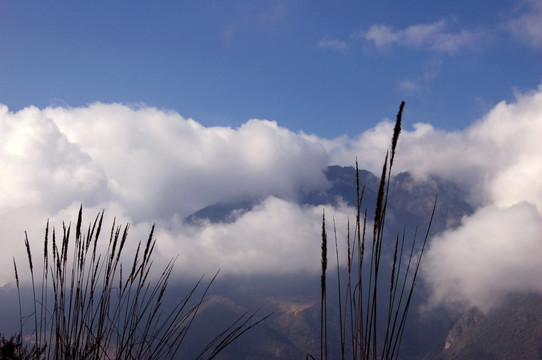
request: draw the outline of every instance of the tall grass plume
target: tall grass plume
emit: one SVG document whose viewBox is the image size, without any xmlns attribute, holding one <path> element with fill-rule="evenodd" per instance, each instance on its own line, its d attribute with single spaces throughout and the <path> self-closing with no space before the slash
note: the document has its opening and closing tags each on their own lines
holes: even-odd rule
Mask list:
<svg viewBox="0 0 542 360">
<path fill-rule="evenodd" d="M 390 190 L 390 181 L 399 137 L 401 130 L 402 115 L 405 103 L 401 102 L 391 140 L 391 149 L 387 152 L 382 169 L 373 219 L 372 239 L 367 239 L 368 214 L 367 209 L 362 210 L 365 187 L 360 186 L 358 163 L 356 159 L 356 222 L 352 236 L 349 222 L 346 243 L 347 247 L 346 282 L 345 287 L 341 286 L 341 267 L 339 261 L 337 240 L 336 239 L 338 291 L 340 354 L 341 360 L 346 358 L 368 360 L 397 359 L 420 265 L 435 212 L 437 201 L 436 197 L 425 236 L 420 243 L 416 241 L 416 231 L 409 249 L 405 249 L 405 234 L 397 234 L 391 238 L 393 249 L 393 257 L 389 276 L 384 277 L 386 273 L 382 253 L 388 239 L 384 235 L 386 215 Z M 324 253 L 327 249 L 326 221 L 324 216 L 322 223 L 322 258 L 327 257 Z M 326 290 L 324 278 L 327 264 L 322 260 L 322 306 L 326 305 Z M 321 359 L 327 359 L 327 336 L 321 336 Z M 327 334 L 327 323 L 326 310 L 322 308 L 321 325 L 321 334 Z M 306 357 L 314 359 L 311 354 Z M 365 250 L 368 245 L 370 251 Z"/>
<path fill-rule="evenodd" d="M 30 315 L 23 314 L 20 306 L 21 328 L 19 338 L 27 339 L 26 359 L 172 359 L 179 351 L 217 275 L 205 284 L 203 277 L 178 301 L 171 308 L 165 309 L 164 304 L 175 260 L 170 260 L 155 281 L 151 281 L 152 256 L 156 243 L 153 226 L 145 242 L 139 242 L 132 261 L 126 265 L 122 261 L 128 236 L 129 225 L 119 226 L 113 223 L 105 251 L 100 251 L 99 240 L 102 236 L 104 212 L 99 213 L 84 232 L 82 206 L 78 214 L 74 238 L 71 224 L 63 224 L 60 236 L 47 224 L 45 232 L 41 280 L 37 285 L 31 247 L 26 233 L 24 242 L 27 252 L 27 262 L 31 277 L 32 303 Z M 231 325 L 212 337 L 196 359 L 213 359 L 237 338 L 266 318 L 256 319 L 255 313 L 245 313 Z M 14 268 L 20 304 L 21 299 L 18 267 L 14 258 Z M 29 320 L 30 331 L 24 325 Z"/>
</svg>

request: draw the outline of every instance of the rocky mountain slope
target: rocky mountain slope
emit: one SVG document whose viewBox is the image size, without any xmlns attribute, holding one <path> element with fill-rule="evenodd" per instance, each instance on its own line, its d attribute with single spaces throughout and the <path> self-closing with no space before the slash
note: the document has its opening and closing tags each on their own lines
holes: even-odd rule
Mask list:
<svg viewBox="0 0 542 360">
<path fill-rule="evenodd" d="M 182 349 L 182 358 L 192 358 L 206 342 L 209 334 L 215 334 L 243 314 L 259 309 L 256 318 L 272 313 L 271 317 L 242 337 L 220 355 L 218 359 L 304 359 L 308 353 L 319 356 L 320 322 L 320 275 L 304 273 L 285 277 L 270 275 L 221 276 L 213 285 L 205 305 L 201 308 Z M 470 309 L 464 309 L 464 313 L 450 312 L 442 308 L 424 314 L 418 311 L 428 295 L 421 280 L 417 285 L 401 349 L 401 359 L 407 360 L 519 359 L 542 359 L 542 296 L 534 294 L 512 295 L 498 307 L 486 314 Z M 435 196 L 438 193 L 438 209 L 432 230 L 433 234 L 458 225 L 462 217 L 473 212 L 459 188 L 452 183 L 436 178 L 418 181 L 406 172 L 392 178 L 390 185 L 390 201 L 386 220 L 388 234 L 400 233 L 404 227 L 425 229 Z M 336 204 L 340 201 L 355 206 L 355 168 L 332 166 L 325 170 L 329 185 L 328 189 L 300 194 L 296 200 L 302 204 L 315 205 Z M 229 222 L 237 212 L 244 211 L 258 204 L 263 199 L 245 199 L 241 201 L 225 204 L 215 204 L 199 210 L 185 220 L 193 223 L 205 218 L 213 222 Z M 338 358 L 339 353 L 337 292 L 336 273 L 332 273 L 329 278 L 328 323 L 330 359 Z M 360 170 L 360 183 L 365 185 L 364 207 L 368 209 L 369 218 L 373 215 L 378 189 L 378 178 L 369 172 Z M 9 314 L 19 313 L 6 305 L 13 304 L 14 288 L 0 289 L 2 319 L 7 319 Z M 178 284 L 170 284 L 174 293 L 185 294 L 187 289 Z"/>
<path fill-rule="evenodd" d="M 273 313 L 272 317 L 231 347 L 223 358 L 248 359 L 304 359 L 307 353 L 319 354 L 319 321 L 320 311 L 319 296 L 320 292 L 318 275 L 299 274 L 286 279 L 272 278 L 230 278 L 222 280 L 226 289 L 232 289 L 241 284 L 243 289 L 223 298 L 207 310 L 213 319 L 218 312 L 229 313 L 231 318 L 242 310 L 261 308 L 263 313 Z M 472 209 L 461 195 L 461 191 L 453 184 L 437 178 L 430 178 L 419 182 L 407 173 L 402 173 L 392 178 L 390 185 L 390 202 L 388 206 L 387 231 L 391 234 L 401 233 L 406 225 L 411 232 L 417 225 L 425 232 L 436 194 L 439 196 L 438 214 L 433 225 L 433 234 L 458 224 L 462 216 L 470 213 Z M 452 326 L 454 319 L 446 314 L 436 314 L 422 317 L 413 309 L 405 334 L 402 354 L 405 359 L 421 358 L 430 354 L 438 354 L 442 349 L 446 335 Z M 330 186 L 326 189 L 301 194 L 297 200 L 301 204 L 316 205 L 337 204 L 341 201 L 355 207 L 356 173 L 353 167 L 332 166 L 324 170 Z M 252 199 L 236 203 L 212 205 L 198 211 L 187 218 L 187 222 L 197 222 L 204 218 L 214 222 L 229 222 L 236 213 L 247 211 L 262 199 Z M 330 359 L 339 355 L 338 308 L 336 304 L 336 285 L 331 278 L 329 311 Z M 365 186 L 364 205 L 371 219 L 373 215 L 380 180 L 369 171 L 359 171 L 360 185 Z M 413 303 L 414 309 L 424 302 L 424 289 L 420 285 Z M 208 316 L 202 311 L 202 318 Z M 384 268 L 383 273 L 390 272 Z M 393 256 L 389 253 L 383 256 Z"/>
<path fill-rule="evenodd" d="M 437 359 L 444 360 L 491 359 L 497 360 L 502 359 L 542 359 L 542 296 L 535 294 L 516 294 L 510 296 L 498 307 L 485 314 L 473 309 L 464 314 L 455 324 L 448 334 L 444 348 L 442 352 Z"/>
</svg>

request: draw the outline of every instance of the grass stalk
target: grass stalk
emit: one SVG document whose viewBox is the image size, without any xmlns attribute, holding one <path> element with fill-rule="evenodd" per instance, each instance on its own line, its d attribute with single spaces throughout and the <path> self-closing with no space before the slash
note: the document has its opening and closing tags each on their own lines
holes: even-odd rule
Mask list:
<svg viewBox="0 0 542 360">
<path fill-rule="evenodd" d="M 322 359 L 327 359 L 327 292 L 326 285 L 327 273 L 327 265 L 328 261 L 327 256 L 327 236 L 325 222 L 325 209 L 322 216 L 322 233 L 321 256 L 321 267 L 322 271 L 321 278 L 321 325 L 320 344 L 321 342 L 320 357 Z"/>
<path fill-rule="evenodd" d="M 128 236 L 129 224 L 120 227 L 113 222 L 106 250 L 101 253 L 98 243 L 102 226 L 104 211 L 100 212 L 84 232 L 82 225 L 82 206 L 78 213 L 74 240 L 71 224 L 62 226 L 62 240 L 58 241 L 55 227 L 51 231 L 47 222 L 45 233 L 40 296 L 37 295 L 30 242 L 25 232 L 25 241 L 33 295 L 32 308 L 33 324 L 31 328 L 32 342 L 28 345 L 31 356 L 24 359 L 172 359 L 178 352 L 218 272 L 202 290 L 203 276 L 185 296 L 170 309 L 166 310 L 163 305 L 176 259 L 169 262 L 154 282 L 150 280 L 153 253 L 156 243 L 153 225 L 145 244 L 139 242 L 131 264 L 123 267 L 123 253 Z M 211 352 L 203 351 L 197 359 L 206 359 L 214 357 L 240 336 L 266 318 L 255 320 L 256 311 L 240 318 L 209 341 Z M 14 258 L 14 267 L 20 306 L 20 339 L 24 338 L 25 331 L 23 319 L 18 269 Z M 122 272 L 124 268 L 131 269 L 127 275 Z"/>
<path fill-rule="evenodd" d="M 413 294 L 420 265 L 436 210 L 437 198 L 435 201 L 425 236 L 421 245 L 416 242 L 416 230 L 409 253 L 404 261 L 406 225 L 402 236 L 398 233 L 394 238 L 391 248 L 393 254 L 389 276 L 384 276 L 384 272 L 388 265 L 383 259 L 383 249 L 386 253 L 390 247 L 386 245 L 385 228 L 386 214 L 390 192 L 390 181 L 399 137 L 401 130 L 402 115 L 405 103 L 401 102 L 391 140 L 391 149 L 386 154 L 380 178 L 373 220 L 372 238 L 370 253 L 366 254 L 365 248 L 367 220 L 367 209 L 362 210 L 365 187 L 360 186 L 358 162 L 356 158 L 356 196 L 357 200 L 356 219 L 352 240 L 349 221 L 346 241 L 347 245 L 346 286 L 342 290 L 337 240 L 335 237 L 338 281 L 339 321 L 341 359 L 347 358 L 368 360 L 385 359 L 397 359 Z M 321 313 L 321 351 L 327 347 L 327 339 L 323 335 L 323 329 L 327 327 L 327 320 L 323 306 Z M 325 287 L 324 278 L 327 262 L 322 261 L 322 306 L 326 304 L 324 294 Z M 325 216 L 322 220 L 322 251 L 326 243 Z M 346 344 L 347 337 L 351 343 Z M 335 222 L 334 231 L 336 236 Z"/>
</svg>

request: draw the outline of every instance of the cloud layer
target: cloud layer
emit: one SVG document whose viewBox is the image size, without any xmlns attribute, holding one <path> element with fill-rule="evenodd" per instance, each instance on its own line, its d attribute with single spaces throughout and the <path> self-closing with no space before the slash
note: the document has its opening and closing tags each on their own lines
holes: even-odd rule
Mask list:
<svg viewBox="0 0 542 360">
<path fill-rule="evenodd" d="M 0 190 L 1 264 L 11 264 L 12 255 L 24 262 L 23 231 L 28 231 L 33 249 L 39 249 L 46 218 L 59 229 L 63 220 L 74 221 L 80 203 L 85 206 L 86 222 L 105 207 L 108 224 L 116 215 L 117 223 L 131 221 L 131 249 L 136 241 L 145 239 L 153 223 L 157 223 L 158 253 L 163 262 L 178 254 L 177 270 L 181 274 L 193 276 L 216 271 L 244 274 L 314 272 L 319 268 L 319 240 L 322 206 L 327 208 L 328 219 L 335 217 L 340 231 L 353 211 L 345 206 L 332 207 L 328 205 L 302 206 L 295 201 L 300 192 L 327 187 L 322 169 L 331 164 L 351 165 L 357 154 L 360 167 L 378 173 L 393 130 L 393 122 L 384 121 L 357 136 L 328 139 L 290 131 L 271 121 L 251 119 L 238 128 L 205 127 L 176 113 L 148 107 L 97 103 L 81 108 L 58 107 L 42 109 L 30 107 L 14 113 L 0 106 L 1 171 Z M 500 102 L 485 116 L 462 131 L 446 132 L 421 123 L 401 133 L 395 171 L 410 170 L 418 179 L 435 174 L 459 184 L 476 210 L 456 228 L 448 230 L 432 238 L 425 260 L 423 275 L 432 290 L 430 305 L 443 303 L 469 304 L 488 309 L 498 301 L 499 296 L 511 291 L 542 291 L 542 260 L 542 149 L 539 139 L 542 129 L 542 86 L 530 92 L 517 93 L 514 102 Z M 261 202 L 250 211 L 234 214 L 232 222 L 216 224 L 205 222 L 190 225 L 183 222 L 185 217 L 206 206 L 216 203 L 257 199 Z M 13 280 L 11 266 L 2 266 L 0 283 Z"/>
<path fill-rule="evenodd" d="M 281 259 L 307 239 L 318 239 L 317 232 L 307 232 L 304 238 L 286 223 L 307 223 L 305 230 L 311 229 L 317 219 L 308 215 L 315 209 L 290 209 L 300 192 L 326 188 L 327 182 L 322 171 L 330 162 L 330 155 L 321 143 L 303 134 L 296 134 L 267 120 L 250 120 L 237 129 L 222 127 L 207 128 L 191 119 L 186 119 L 175 113 L 143 106 L 137 107 L 96 103 L 83 108 L 27 108 L 13 114 L 3 105 L 0 110 L 1 141 L 2 145 L 0 165 L 2 169 L 0 210 L 3 235 L 0 241 L 9 250 L 0 255 L 3 264 L 9 264 L 13 253 L 22 255 L 23 230 L 28 231 L 36 248 L 41 240 L 41 232 L 48 217 L 60 228 L 62 220 L 73 221 L 79 204 L 83 204 L 87 214 L 93 215 L 105 208 L 111 217 L 132 222 L 132 232 L 137 239 L 144 239 L 153 222 L 158 222 L 161 236 L 159 251 L 169 258 L 181 253 L 180 268 L 215 271 L 219 268 L 234 272 L 250 269 L 249 264 L 260 265 L 261 271 L 279 267 Z M 232 225 L 197 229 L 181 226 L 185 217 L 206 206 L 222 202 L 249 200 L 268 200 L 250 214 L 244 214 Z M 275 248 L 281 250 L 261 254 L 262 243 L 259 239 L 292 245 Z M 270 230 L 268 224 L 279 216 L 285 232 Z M 307 267 L 306 261 L 292 262 L 280 269 L 293 270 Z M 230 252 L 216 253 L 219 238 L 231 245 Z M 11 271 L 3 268 L 1 282 L 12 278 Z M 269 261 L 254 262 L 253 257 L 258 254 Z M 293 252 L 293 256 L 310 253 L 305 249 Z M 280 198 L 285 203 L 280 206 L 270 200 Z M 164 250 L 168 241 L 172 243 L 168 251 Z M 267 223 L 260 217 L 268 217 Z"/>
<path fill-rule="evenodd" d="M 541 264 L 542 252 L 542 217 L 534 204 L 522 202 L 508 207 L 501 208 L 493 206 L 482 207 L 471 216 L 464 219 L 460 227 L 443 233 L 435 238 L 426 259 L 425 270 L 425 277 L 432 286 L 432 304 L 441 303 L 452 305 L 475 306 L 484 311 L 488 310 L 499 303 L 508 292 L 528 292 L 533 291 L 542 292 Z"/>
<path fill-rule="evenodd" d="M 542 185 L 542 146 L 540 142 L 542 131 L 542 85 L 536 90 L 516 93 L 514 102 L 500 102 L 488 113 L 463 131 L 447 132 L 422 123 L 416 124 L 412 130 L 404 130 L 400 136 L 396 171 L 409 171 L 422 180 L 431 174 L 456 182 L 465 192 L 466 198 L 476 210 L 472 216 L 465 217 L 458 228 L 451 229 L 433 238 L 425 258 L 423 274 L 432 292 L 429 302 L 430 306 L 444 303 L 452 305 L 477 306 L 483 310 L 488 310 L 499 302 L 502 296 L 512 291 L 535 292 L 542 293 L 542 283 L 539 278 L 542 271 Z M 338 163 L 345 163 L 352 153 L 359 154 L 360 167 L 365 168 L 377 173 L 380 167 L 379 155 L 388 147 L 388 135 L 392 132 L 394 124 L 390 122 L 383 122 L 354 138 L 345 137 L 324 143 Z"/>
<path fill-rule="evenodd" d="M 542 292 L 542 284 L 540 280 L 542 247 L 542 185 L 539 181 L 542 177 L 542 146 L 538 138 L 542 128 L 542 87 L 536 91 L 517 95 L 515 103 L 501 102 L 484 118 L 462 133 L 443 137 L 443 145 L 453 139 L 456 144 L 455 150 L 437 157 L 429 163 L 420 163 L 417 171 L 424 171 L 426 167 L 433 167 L 432 171 L 463 182 L 470 189 L 472 201 L 479 206 L 474 215 L 464 219 L 461 227 L 442 234 L 435 239 L 428 253 L 426 274 L 434 290 L 434 301 L 439 302 L 452 300 L 476 305 L 483 309 L 488 309 L 499 301 L 499 296 L 513 290 Z M 435 164 L 441 162 L 441 167 Z"/>
</svg>

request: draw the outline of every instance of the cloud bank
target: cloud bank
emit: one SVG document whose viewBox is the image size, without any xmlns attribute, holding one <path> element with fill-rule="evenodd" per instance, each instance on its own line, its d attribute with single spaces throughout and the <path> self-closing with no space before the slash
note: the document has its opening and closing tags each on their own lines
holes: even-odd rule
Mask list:
<svg viewBox="0 0 542 360">
<path fill-rule="evenodd" d="M 485 311 L 498 304 L 504 294 L 517 291 L 542 293 L 542 260 L 542 166 L 542 144 L 539 139 L 542 132 L 542 86 L 533 91 L 516 92 L 514 102 L 500 102 L 486 115 L 462 131 L 448 132 L 437 129 L 428 124 L 419 123 L 411 130 L 404 130 L 400 138 L 395 171 L 411 171 L 419 179 L 434 175 L 453 181 L 463 189 L 468 200 L 476 210 L 472 216 L 465 217 L 459 227 L 437 235 L 432 240 L 423 263 L 423 275 L 431 290 L 430 306 L 441 304 L 468 306 L 476 306 Z M 346 137 L 325 142 L 327 149 L 339 163 L 345 163 L 352 153 L 359 155 L 360 166 L 378 174 L 381 165 L 379 155 L 388 147 L 388 137 L 395 125 L 390 121 L 384 121 L 355 138 Z"/>
<path fill-rule="evenodd" d="M 432 302 L 444 302 L 466 303 L 487 310 L 498 303 L 502 295 L 510 291 L 542 292 L 541 272 L 542 236 L 542 146 L 538 138 L 542 132 L 542 86 L 536 91 L 516 95 L 516 103 L 501 102 L 484 118 L 465 131 L 454 136 L 442 136 L 443 141 L 455 140 L 457 148 L 418 166 L 418 171 L 427 171 L 430 166 L 436 172 L 463 182 L 471 190 L 471 198 L 479 207 L 471 217 L 464 218 L 462 226 L 439 235 L 433 242 L 427 255 L 426 275 L 434 291 Z M 434 162 L 442 162 L 440 167 Z"/>
<path fill-rule="evenodd" d="M 0 106 L 1 167 L 0 190 L 1 264 L 11 264 L 12 255 L 24 262 L 24 230 L 28 231 L 32 246 L 39 250 L 46 218 L 59 229 L 63 220 L 74 221 L 79 204 L 83 204 L 88 221 L 103 208 L 108 222 L 131 222 L 131 249 L 137 241 L 145 239 L 153 223 L 157 224 L 158 253 L 163 262 L 178 254 L 177 269 L 180 275 L 195 276 L 219 270 L 238 274 L 318 272 L 321 211 L 325 207 L 330 221 L 334 216 L 340 231 L 354 211 L 346 206 L 302 206 L 296 201 L 300 192 L 328 187 L 322 168 L 332 164 L 351 165 L 357 155 L 360 167 L 378 173 L 393 130 L 393 123 L 386 120 L 358 135 L 327 139 L 302 133 L 294 133 L 272 121 L 251 119 L 238 128 L 205 127 L 174 112 L 147 107 L 97 103 L 81 108 L 54 107 L 42 109 L 30 107 L 14 113 Z M 448 303 L 477 306 L 487 310 L 497 303 L 500 296 L 512 291 L 542 291 L 542 182 L 542 147 L 538 138 L 542 132 L 542 86 L 535 90 L 516 93 L 515 101 L 499 103 L 486 115 L 462 131 L 447 132 L 422 123 L 402 131 L 395 166 L 396 172 L 409 170 L 419 179 L 432 175 L 439 176 L 459 184 L 476 210 L 457 227 L 436 235 L 428 248 L 423 267 L 423 275 L 431 290 L 429 305 Z M 186 224 L 184 218 L 207 205 L 248 199 L 261 200 L 252 210 L 234 214 L 231 222 Z M 11 266 L 1 266 L 0 281 L 5 283 L 13 279 Z"/>
<path fill-rule="evenodd" d="M 205 127 L 191 119 L 186 119 L 176 113 L 143 106 L 97 103 L 81 108 L 54 107 L 43 109 L 30 107 L 14 113 L 2 105 L 0 109 L 1 144 L 0 223 L 3 233 L 0 241 L 6 251 L 0 255 L 3 264 L 11 264 L 12 254 L 24 260 L 23 242 L 24 230 L 28 230 L 34 249 L 38 250 L 47 218 L 60 229 L 63 220 L 74 221 L 79 203 L 83 205 L 90 218 L 104 208 L 108 216 L 132 224 L 131 231 L 135 241 L 145 238 L 154 222 L 158 223 L 160 242 L 159 250 L 167 259 L 180 253 L 179 270 L 215 271 L 220 268 L 231 272 L 272 271 L 277 268 L 294 271 L 308 267 L 307 261 L 293 261 L 283 264 L 283 259 L 309 254 L 310 250 L 298 248 L 308 239 L 318 242 L 318 232 L 309 231 L 319 221 L 312 209 L 298 208 L 296 198 L 301 192 L 325 188 L 328 184 L 322 171 L 332 160 L 322 143 L 302 134 L 296 134 L 267 120 L 250 120 L 236 129 L 224 127 Z M 266 200 L 261 207 L 248 214 L 241 215 L 233 225 L 208 225 L 201 229 L 181 226 L 183 219 L 206 205 L 247 200 Z M 272 252 L 262 253 L 262 240 L 283 245 L 274 247 Z M 13 278 L 11 268 L 3 267 L 0 281 L 5 282 Z M 297 222 L 306 232 L 303 236 L 289 225 Z M 216 252 L 222 243 L 229 244 L 228 251 Z M 271 231 L 270 222 L 283 230 Z M 261 262 L 253 261 L 256 255 L 260 256 Z"/>
</svg>

